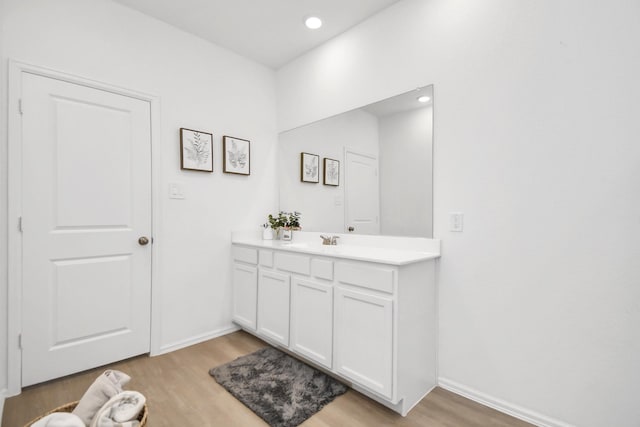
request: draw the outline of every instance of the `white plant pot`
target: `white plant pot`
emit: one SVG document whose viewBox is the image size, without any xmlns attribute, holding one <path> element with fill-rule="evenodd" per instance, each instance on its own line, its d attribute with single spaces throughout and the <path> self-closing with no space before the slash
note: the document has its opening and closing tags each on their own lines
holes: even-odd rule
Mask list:
<svg viewBox="0 0 640 427">
<path fill-rule="evenodd" d="M 263 240 L 273 240 L 274 236 L 273 229 L 271 228 L 264 228 L 263 231 L 262 236 Z"/>
</svg>

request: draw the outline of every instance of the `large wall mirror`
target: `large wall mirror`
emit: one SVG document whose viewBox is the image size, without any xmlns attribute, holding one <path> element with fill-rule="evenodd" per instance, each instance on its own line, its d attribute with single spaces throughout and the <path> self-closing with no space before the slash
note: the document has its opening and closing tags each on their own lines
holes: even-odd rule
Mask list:
<svg viewBox="0 0 640 427">
<path fill-rule="evenodd" d="M 287 131 L 279 134 L 279 202 L 281 210 L 302 212 L 302 230 L 338 233 L 375 234 L 432 238 L 433 221 L 432 206 L 433 86 L 426 86 L 391 98 Z M 302 174 L 317 172 L 317 183 L 301 181 Z M 319 156 L 305 156 L 306 164 L 301 161 L 301 152 Z"/>
</svg>

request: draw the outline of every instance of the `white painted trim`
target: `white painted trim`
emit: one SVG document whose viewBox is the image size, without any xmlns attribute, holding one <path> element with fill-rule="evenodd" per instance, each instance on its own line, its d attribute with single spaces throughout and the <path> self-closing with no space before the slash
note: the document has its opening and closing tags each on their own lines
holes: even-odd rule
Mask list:
<svg viewBox="0 0 640 427">
<path fill-rule="evenodd" d="M 8 256 L 7 335 L 7 363 L 8 395 L 15 395 L 21 392 L 21 352 L 18 345 L 18 336 L 21 330 L 21 310 L 22 306 L 21 289 L 22 240 L 18 227 L 17 219 L 22 215 L 21 210 L 22 203 L 21 160 L 20 142 L 22 138 L 21 127 L 21 117 L 18 110 L 21 93 L 21 69 L 20 65 L 9 60 L 7 118 L 8 136 L 7 153 L 8 189 L 8 207 L 7 211 L 8 235 Z"/>
<path fill-rule="evenodd" d="M 160 259 L 159 245 L 161 229 L 161 196 L 160 181 L 162 164 L 160 154 L 161 150 L 160 125 L 160 98 L 155 95 L 147 94 L 47 68 L 9 59 L 8 102 L 7 106 L 8 116 L 8 218 L 8 326 L 7 330 L 8 352 L 8 396 L 21 393 L 21 352 L 18 346 L 18 336 L 21 331 L 22 287 L 21 267 L 22 263 L 22 237 L 17 227 L 17 219 L 22 215 L 21 211 L 22 201 L 21 116 L 18 111 L 19 101 L 22 95 L 21 78 L 22 73 L 29 73 L 85 86 L 145 101 L 150 103 L 151 119 L 152 183 L 152 234 L 155 243 L 152 252 L 151 339 L 150 350 L 151 354 L 160 346 L 160 305 L 161 284 L 159 271 Z"/>
<path fill-rule="evenodd" d="M 476 402 L 540 427 L 574 427 L 576 426 L 552 418 L 531 410 L 514 404 L 492 396 L 445 378 L 439 376 L 438 381 L 438 386 L 449 391 L 467 398 Z"/>
<path fill-rule="evenodd" d="M 187 347 L 222 336 L 241 330 L 240 326 L 230 325 L 229 326 L 219 329 L 198 335 L 182 340 L 162 346 L 159 351 L 159 352 L 154 355 L 159 355 L 175 351 Z"/>
<path fill-rule="evenodd" d="M 4 390 L 0 390 L 0 424 L 2 421 L 3 413 L 3 409 L 7 391 L 6 389 L 2 389 Z"/>
<path fill-rule="evenodd" d="M 150 355 L 154 355 L 160 351 L 161 343 L 161 329 L 162 321 L 161 317 L 162 297 L 162 276 L 160 272 L 162 240 L 161 232 L 162 228 L 162 204 L 163 197 L 161 176 L 162 178 L 161 133 L 161 105 L 159 97 L 154 97 L 150 102 L 151 106 L 151 130 L 152 192 L 152 262 L 151 285 L 151 324 Z"/>
</svg>

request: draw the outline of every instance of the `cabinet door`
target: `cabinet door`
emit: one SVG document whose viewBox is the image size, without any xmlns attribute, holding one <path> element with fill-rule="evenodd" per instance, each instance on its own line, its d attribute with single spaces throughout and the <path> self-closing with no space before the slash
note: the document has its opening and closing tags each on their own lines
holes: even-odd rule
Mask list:
<svg viewBox="0 0 640 427">
<path fill-rule="evenodd" d="M 292 283 L 291 322 L 291 349 L 296 352 L 328 368 L 332 368 L 332 350 L 333 308 L 333 286 L 297 278 L 293 278 Z"/>
<path fill-rule="evenodd" d="M 259 274 L 258 287 L 258 333 L 263 335 L 268 338 L 286 346 L 289 344 L 289 324 L 290 302 L 290 275 L 261 270 Z"/>
<path fill-rule="evenodd" d="M 233 320 L 240 325 L 254 331 L 256 330 L 257 296 L 257 268 L 233 262 Z"/>
<path fill-rule="evenodd" d="M 367 388 L 387 398 L 392 400 L 393 356 L 393 302 L 392 298 L 387 298 L 337 287 L 335 291 L 335 326 L 334 330 L 335 342 L 335 370 L 342 375 Z"/>
</svg>

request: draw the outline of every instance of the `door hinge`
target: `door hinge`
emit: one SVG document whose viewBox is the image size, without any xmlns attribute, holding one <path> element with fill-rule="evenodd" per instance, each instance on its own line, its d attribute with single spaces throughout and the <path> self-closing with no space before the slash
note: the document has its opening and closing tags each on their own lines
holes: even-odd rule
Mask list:
<svg viewBox="0 0 640 427">
<path fill-rule="evenodd" d="M 19 217 L 18 220 L 18 228 L 19 232 L 23 232 L 23 221 L 22 217 Z"/>
<path fill-rule="evenodd" d="M 20 115 L 23 115 L 23 104 L 22 99 L 19 99 L 18 102 L 18 111 Z"/>
<path fill-rule="evenodd" d="M 18 334 L 18 346 L 21 351 L 23 349 L 22 342 L 22 334 L 20 334 L 22 333 Z"/>
</svg>

